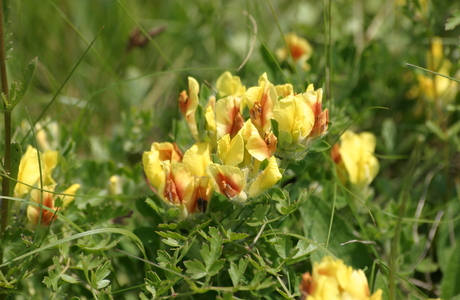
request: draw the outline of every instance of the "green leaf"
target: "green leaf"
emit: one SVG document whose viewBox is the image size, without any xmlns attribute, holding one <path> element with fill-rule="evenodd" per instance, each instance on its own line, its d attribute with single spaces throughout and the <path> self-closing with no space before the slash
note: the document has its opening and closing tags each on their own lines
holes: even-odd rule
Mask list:
<svg viewBox="0 0 460 300">
<path fill-rule="evenodd" d="M 452 12 L 452 17 L 447 19 L 445 26 L 445 30 L 452 30 L 457 27 L 460 23 L 460 12 L 459 10 Z"/>
<path fill-rule="evenodd" d="M 324 140 L 317 140 L 315 141 L 314 141 L 312 146 L 310 147 L 310 151 L 316 152 L 317 153 L 329 150 L 331 147 L 331 145 Z"/>
<path fill-rule="evenodd" d="M 396 142 L 397 132 L 395 123 L 392 118 L 388 118 L 383 121 L 382 128 L 382 134 L 383 142 L 387 151 L 387 152 L 392 153 Z"/>
<path fill-rule="evenodd" d="M 259 204 L 255 206 L 253 214 L 251 216 L 247 222 L 246 220 L 246 224 L 248 224 L 250 226 L 259 226 L 265 223 L 265 218 L 267 214 L 270 207 L 267 205 L 266 205 Z"/>
<path fill-rule="evenodd" d="M 460 294 L 460 267 L 459 269 L 460 263 L 460 242 L 457 238 L 457 241 L 455 249 L 452 253 L 450 257 L 449 263 L 447 266 L 446 272 L 443 275 L 441 286 L 441 299 L 450 299 L 459 294 Z"/>
<path fill-rule="evenodd" d="M 380 289 L 383 291 L 382 296 L 382 300 L 389 300 L 389 294 L 390 296 L 389 287 L 388 289 L 389 285 L 388 282 L 384 276 L 380 271 L 378 271 L 376 277 L 375 283 L 373 289 L 373 293 L 379 289 Z"/>
<path fill-rule="evenodd" d="M 290 263 L 294 263 L 294 262 L 302 260 L 305 256 L 317 250 L 318 249 L 316 245 L 311 244 L 304 240 L 299 240 L 295 248 L 296 250 L 296 252 L 294 256 L 292 257 L 293 261 L 291 259 Z"/>
<path fill-rule="evenodd" d="M 225 263 L 226 260 L 225 259 L 221 259 L 216 261 L 215 261 L 207 271 L 207 276 L 213 276 L 219 273 L 219 272 L 223 267 Z"/>
<path fill-rule="evenodd" d="M 279 132 L 278 122 L 274 119 L 270 119 L 271 123 L 272 131 L 274 135 L 278 138 Z"/>
<path fill-rule="evenodd" d="M 286 196 L 285 191 L 277 187 L 275 187 L 269 190 L 270 194 L 272 200 L 279 201 L 283 201 L 287 199 Z"/>
<path fill-rule="evenodd" d="M 174 239 L 168 238 L 164 239 L 162 239 L 162 241 L 163 243 L 168 245 L 172 247 L 179 247 L 183 246 L 183 243 L 180 242 Z"/>
<path fill-rule="evenodd" d="M 198 135 L 199 141 L 205 141 L 206 134 L 205 127 L 206 123 L 205 112 L 203 106 L 199 105 L 198 105 L 195 111 L 195 120 L 198 132 Z"/>
<path fill-rule="evenodd" d="M 92 287 L 96 286 L 98 290 L 104 288 L 109 285 L 110 281 L 110 280 L 105 279 L 110 273 L 109 269 L 111 264 L 110 261 L 106 261 L 105 263 L 94 272 L 94 276 L 92 276 Z"/>
<path fill-rule="evenodd" d="M 280 70 L 278 63 L 273 55 L 265 45 L 261 45 L 260 50 L 263 59 L 266 64 L 270 69 L 274 74 Z"/>
<path fill-rule="evenodd" d="M 67 282 L 73 284 L 75 284 L 79 283 L 79 280 L 76 278 L 75 277 L 64 274 L 60 275 L 61 279 Z"/>
<path fill-rule="evenodd" d="M 243 278 L 244 272 L 245 272 L 249 262 L 249 260 L 246 256 L 245 258 L 239 260 L 238 265 L 238 266 L 233 262 L 231 262 L 228 271 L 229 274 L 233 284 L 233 286 L 238 286 L 240 283 L 242 276 Z"/>
<path fill-rule="evenodd" d="M 278 142 L 278 149 L 286 149 L 290 147 L 293 141 L 292 135 L 288 132 L 284 131 L 279 131 Z"/>
<path fill-rule="evenodd" d="M 12 144 L 11 142 L 11 160 L 10 171 L 10 175 L 12 179 L 16 179 L 10 181 L 10 196 L 12 196 L 14 191 L 14 187 L 15 187 L 18 174 L 18 171 L 20 162 L 22 155 L 22 149 L 21 145 L 17 142 L 13 142 Z"/>
<path fill-rule="evenodd" d="M 210 89 L 207 84 L 203 83 L 202 83 L 200 87 L 199 98 L 199 104 L 204 107 L 205 107 L 208 101 L 210 96 L 212 96 L 212 93 Z"/>
<path fill-rule="evenodd" d="M 165 231 L 167 232 L 161 231 L 156 231 L 157 234 L 164 238 L 177 239 L 184 240 L 188 239 L 187 238 L 183 236 L 176 232 L 170 231 Z"/>
<path fill-rule="evenodd" d="M 437 124 L 430 120 L 429 119 L 426 123 L 427 128 L 433 133 L 437 135 L 442 141 L 447 141 L 448 137 L 447 136 Z"/>
<path fill-rule="evenodd" d="M 207 274 L 205 266 L 199 261 L 198 260 L 194 260 L 192 261 L 185 261 L 184 264 L 185 265 L 187 269 L 186 273 L 190 274 L 191 278 L 196 279 L 202 278 L 203 277 Z"/>
<path fill-rule="evenodd" d="M 97 257 L 93 259 L 93 255 L 91 253 L 87 256 L 80 254 L 80 259 L 79 263 L 74 267 L 81 270 L 82 270 L 86 272 L 95 268 L 99 267 L 105 260 L 105 259 L 101 257 Z"/>
<path fill-rule="evenodd" d="M 289 236 L 281 236 L 281 237 L 277 239 L 272 243 L 275 245 L 273 245 L 276 251 L 281 258 L 286 259 L 290 256 L 292 248 L 292 242 Z"/>
<path fill-rule="evenodd" d="M 247 238 L 250 235 L 246 233 L 240 233 L 230 232 L 229 237 L 230 237 L 230 241 L 233 241 Z"/>
<path fill-rule="evenodd" d="M 12 83 L 10 90 L 10 105 L 11 106 L 6 109 L 13 109 L 19 102 L 23 97 L 28 89 L 33 78 L 35 73 L 36 67 L 38 62 L 38 58 L 36 56 L 29 64 L 24 71 L 22 79 L 20 84 L 18 86 L 16 83 Z"/>
</svg>

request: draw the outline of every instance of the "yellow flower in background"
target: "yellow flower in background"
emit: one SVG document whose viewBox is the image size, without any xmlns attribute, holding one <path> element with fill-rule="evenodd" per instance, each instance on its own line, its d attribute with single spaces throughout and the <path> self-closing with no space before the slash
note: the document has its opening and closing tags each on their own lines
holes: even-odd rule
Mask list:
<svg viewBox="0 0 460 300">
<path fill-rule="evenodd" d="M 188 77 L 188 94 L 185 90 L 180 93 L 179 102 L 179 106 L 180 110 L 184 117 L 193 136 L 197 139 L 198 133 L 198 129 L 196 123 L 195 114 L 199 101 L 199 96 L 198 96 L 200 88 L 198 83 L 194 77 Z"/>
<path fill-rule="evenodd" d="M 273 155 L 269 160 L 268 166 L 258 175 L 251 185 L 248 191 L 248 197 L 254 198 L 260 195 L 268 189 L 275 185 L 282 177 L 277 164 L 276 159 Z"/>
<path fill-rule="evenodd" d="M 413 88 L 409 91 L 408 96 L 412 98 L 419 96 L 423 97 L 430 102 L 441 101 L 444 103 L 448 103 L 454 100 L 458 90 L 458 83 L 454 81 L 444 77 L 432 74 L 422 73 L 424 74 L 417 74 L 418 86 Z M 452 68 L 452 64 L 444 55 L 442 38 L 438 37 L 434 37 L 431 42 L 430 50 L 427 54 L 427 69 L 449 77 Z"/>
<path fill-rule="evenodd" d="M 36 226 L 40 220 L 40 225 L 45 226 L 49 225 L 53 220 L 57 218 L 56 213 L 61 209 L 65 209 L 74 199 L 75 192 L 80 188 L 80 184 L 74 184 L 67 189 L 62 193 L 66 195 L 60 195 L 54 194 L 54 185 L 46 186 L 45 185 L 43 193 L 40 189 L 35 189 L 31 191 L 31 201 L 32 201 L 38 204 L 42 203 L 44 207 L 45 206 L 52 210 L 48 210 L 35 205 L 28 205 L 27 212 L 27 216 L 30 221 Z M 55 207 L 55 199 L 60 198 L 62 202 L 61 203 L 60 207 Z M 40 211 L 41 213 L 41 221 L 40 218 Z"/>
<path fill-rule="evenodd" d="M 58 195 L 58 197 L 61 197 L 62 203 L 62 208 L 66 208 L 73 202 L 75 198 L 74 196 L 77 191 L 81 186 L 80 184 L 73 184 L 62 193 L 66 195 Z"/>
<path fill-rule="evenodd" d="M 290 33 L 286 35 L 285 34 L 284 38 L 288 48 L 284 47 L 276 50 L 276 54 L 279 61 L 283 61 L 287 60 L 289 56 L 290 51 L 295 63 L 300 62 L 302 66 L 305 70 L 309 70 L 309 65 L 305 62 L 313 55 L 313 50 L 309 42 L 305 39 L 296 35 L 295 33 Z"/>
<path fill-rule="evenodd" d="M 367 278 L 362 270 L 355 270 L 351 267 L 344 264 L 343 260 L 335 260 L 330 257 L 324 257 L 320 263 L 316 262 L 314 264 L 312 274 L 307 272 L 302 277 L 300 288 L 302 299 L 309 300 L 381 300 L 383 291 L 379 289 L 374 294 L 370 294 Z"/>
<path fill-rule="evenodd" d="M 241 83 L 240 77 L 236 76 L 232 76 L 231 72 L 226 71 L 219 77 L 216 83 L 216 87 L 218 91 L 218 97 L 221 98 L 231 95 L 232 96 L 240 97 L 243 96 L 246 90 L 245 86 Z"/>
<path fill-rule="evenodd" d="M 364 132 L 356 134 L 348 129 L 340 138 L 340 145 L 338 151 L 340 157 L 336 157 L 335 160 L 343 163 L 348 175 L 348 177 L 351 183 L 357 186 L 362 187 L 368 186 L 376 176 L 379 170 L 379 163 L 377 159 L 374 155 L 374 152 L 376 144 L 376 138 L 372 133 Z"/>
<path fill-rule="evenodd" d="M 18 176 L 14 191 L 14 196 L 20 198 L 27 194 L 31 190 L 31 186 L 43 184 L 43 186 L 52 185 L 55 183 L 51 175 L 54 168 L 56 167 L 58 159 L 58 152 L 56 151 L 46 150 L 42 155 L 40 152 L 40 160 L 39 157 L 39 152 L 33 147 L 29 145 L 26 151 L 21 159 L 18 171 Z M 40 164 L 41 166 L 41 173 L 40 170 Z"/>
<path fill-rule="evenodd" d="M 122 178 L 118 175 L 112 175 L 109 180 L 109 194 L 112 195 L 117 195 L 122 194 Z"/>
</svg>

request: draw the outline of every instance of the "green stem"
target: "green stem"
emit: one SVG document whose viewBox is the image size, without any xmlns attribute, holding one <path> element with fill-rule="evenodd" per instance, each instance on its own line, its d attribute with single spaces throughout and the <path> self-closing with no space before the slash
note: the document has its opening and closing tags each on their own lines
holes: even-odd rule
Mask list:
<svg viewBox="0 0 460 300">
<path fill-rule="evenodd" d="M 5 98 L 4 105 L 5 110 L 4 115 L 4 132 L 5 136 L 4 141 L 4 167 L 5 173 L 2 179 L 2 196 L 3 196 L 10 197 L 10 187 L 9 189 L 10 182 L 9 178 L 10 172 L 11 150 L 11 112 L 8 108 L 9 98 L 8 86 L 5 61 L 6 63 L 5 54 L 3 24 L 3 1 L 0 0 L 0 67 L 1 87 L 1 91 Z M 5 232 L 8 224 L 9 204 L 9 199 L 4 198 L 2 197 L 1 206 L 1 237 Z M 2 260 L 2 254 L 0 254 L 0 263 Z M 1 250 L 0 253 L 4 253 Z"/>
</svg>

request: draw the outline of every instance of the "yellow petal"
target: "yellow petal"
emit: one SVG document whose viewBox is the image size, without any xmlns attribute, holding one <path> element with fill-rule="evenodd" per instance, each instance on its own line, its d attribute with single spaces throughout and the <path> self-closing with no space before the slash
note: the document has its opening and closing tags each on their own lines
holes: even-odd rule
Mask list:
<svg viewBox="0 0 460 300">
<path fill-rule="evenodd" d="M 216 130 L 215 112 L 214 109 L 216 100 L 215 97 L 210 97 L 205 109 L 206 129 L 207 130 L 211 132 L 215 132 Z"/>
<path fill-rule="evenodd" d="M 241 83 L 240 77 L 236 76 L 232 76 L 231 72 L 225 71 L 218 79 L 216 85 L 216 87 L 218 91 L 218 95 L 220 98 L 231 95 L 234 96 L 242 96 L 244 93 L 246 89 Z"/>
<path fill-rule="evenodd" d="M 179 106 L 180 110 L 184 116 L 186 121 L 193 136 L 197 136 L 198 132 L 196 124 L 195 116 L 195 112 L 198 105 L 199 99 L 198 95 L 199 91 L 199 85 L 197 81 L 192 77 L 188 77 L 188 84 L 189 86 L 188 93 L 184 91 L 180 94 L 179 101 Z"/>
<path fill-rule="evenodd" d="M 234 138 L 230 140 L 230 135 L 228 134 L 221 138 L 218 142 L 218 155 L 224 165 L 236 166 L 242 162 L 244 158 L 244 142 L 243 137 L 238 133 Z"/>
<path fill-rule="evenodd" d="M 211 162 L 210 151 L 210 147 L 209 143 L 203 142 L 205 143 L 196 143 L 189 149 L 185 153 L 182 162 L 186 165 L 193 175 L 200 176 L 206 176 L 206 168 Z"/>
<path fill-rule="evenodd" d="M 162 166 L 160 162 L 159 153 L 158 151 L 149 151 L 143 153 L 143 166 L 145 174 L 150 183 L 154 188 L 158 190 L 165 182 L 165 174 Z"/>
<path fill-rule="evenodd" d="M 244 191 L 246 184 L 246 179 L 242 171 L 238 167 L 228 166 L 216 164 L 212 164 L 207 167 L 207 172 L 210 178 L 212 178 L 216 191 L 221 194 L 232 200 L 240 202 L 246 201 L 247 197 L 246 193 Z"/>
<path fill-rule="evenodd" d="M 194 187 L 194 183 L 193 176 L 188 168 L 189 167 L 182 163 L 166 161 L 162 163 L 165 171 L 165 184 L 158 189 L 158 194 L 166 201 L 172 204 L 183 204 L 188 202 L 191 198 L 193 193 Z"/>
<path fill-rule="evenodd" d="M 290 84 L 285 84 L 281 85 L 276 85 L 275 88 L 276 92 L 279 98 L 280 97 L 284 98 L 287 97 L 289 95 L 294 95 L 293 86 Z"/>
<path fill-rule="evenodd" d="M 40 177 L 40 172 L 38 154 L 37 150 L 33 147 L 29 145 L 26 151 L 21 159 L 18 171 L 18 182 L 15 187 L 14 192 L 15 197 L 22 197 L 29 192 L 32 186 L 36 184 Z"/>
<path fill-rule="evenodd" d="M 379 164 L 377 159 L 373 154 L 376 143 L 376 139 L 374 135 L 370 133 L 364 132 L 358 135 L 349 130 L 347 130 L 341 137 L 341 143 L 339 149 L 339 153 L 349 176 L 350 182 L 359 186 L 365 186 L 370 184 L 377 174 L 379 169 Z"/>
<path fill-rule="evenodd" d="M 231 137 L 235 136 L 242 127 L 244 123 L 244 120 L 241 115 L 240 110 L 240 104 L 238 99 L 232 96 L 229 96 L 216 102 L 216 123 L 218 135 L 218 139 L 229 133 Z"/>
<path fill-rule="evenodd" d="M 182 153 L 175 143 L 171 143 L 167 142 L 160 143 L 154 142 L 151 147 L 152 152 L 153 151 L 158 151 L 159 153 L 159 157 L 160 161 L 170 160 L 172 161 L 176 161 L 180 162 L 182 159 L 183 154 Z"/>
<path fill-rule="evenodd" d="M 290 133 L 295 141 L 299 139 L 304 138 L 310 133 L 314 125 L 315 117 L 311 108 L 298 96 L 289 96 L 278 101 L 273 111 L 273 117 L 278 123 L 278 127 L 280 131 L 284 131 Z"/>
<path fill-rule="evenodd" d="M 52 172 L 57 165 L 58 159 L 58 152 L 56 151 L 46 150 L 43 155 L 43 185 L 50 185 L 55 183 L 55 182 L 52 177 Z"/>
<path fill-rule="evenodd" d="M 275 157 L 271 157 L 267 166 L 256 178 L 252 184 L 248 192 L 249 197 L 253 198 L 258 196 L 277 183 L 282 177 L 282 175 L 279 170 Z"/>
<path fill-rule="evenodd" d="M 76 192 L 80 187 L 80 184 L 73 184 L 62 193 L 66 195 L 61 195 L 62 199 L 62 208 L 64 208 L 64 209 L 73 201 L 75 197 L 74 196 Z"/>
</svg>

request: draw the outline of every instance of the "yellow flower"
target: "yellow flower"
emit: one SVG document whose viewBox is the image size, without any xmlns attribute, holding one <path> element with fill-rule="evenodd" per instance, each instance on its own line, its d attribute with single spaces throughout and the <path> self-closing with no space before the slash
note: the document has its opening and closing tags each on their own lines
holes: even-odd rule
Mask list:
<svg viewBox="0 0 460 300">
<path fill-rule="evenodd" d="M 287 137 L 284 139 L 280 139 L 280 135 L 278 142 L 281 149 L 287 148 L 294 144 L 301 144 L 310 133 L 314 127 L 315 119 L 314 113 L 308 104 L 303 101 L 302 95 L 298 95 L 294 96 L 290 95 L 285 98 L 278 101 L 273 110 L 273 117 L 278 123 L 278 129 L 280 133 L 284 133 Z"/>
<path fill-rule="evenodd" d="M 30 191 L 31 186 L 43 184 L 43 186 L 47 185 L 51 185 L 55 183 L 51 175 L 53 170 L 57 166 L 58 155 L 57 151 L 46 150 L 42 155 L 40 152 L 40 160 L 39 157 L 39 152 L 33 147 L 29 145 L 20 162 L 18 173 L 17 183 L 14 190 L 14 196 L 19 198 L 22 197 Z M 40 162 L 41 164 L 41 174 L 40 171 Z"/>
<path fill-rule="evenodd" d="M 287 97 L 289 95 L 294 95 L 293 86 L 290 84 L 285 84 L 281 85 L 276 85 L 275 88 L 276 92 L 279 98 L 280 97 L 284 98 Z"/>
<path fill-rule="evenodd" d="M 230 137 L 233 138 L 243 126 L 244 120 L 241 114 L 240 109 L 240 102 L 239 98 L 232 96 L 228 96 L 224 98 L 217 101 L 215 106 L 216 116 L 216 123 L 218 138 L 219 139 L 226 135 L 226 134 L 230 134 Z"/>
<path fill-rule="evenodd" d="M 258 175 L 251 185 L 248 192 L 249 197 L 254 198 L 258 196 L 271 187 L 277 183 L 282 177 L 282 175 L 279 170 L 276 159 L 273 155 L 269 160 L 268 166 Z"/>
<path fill-rule="evenodd" d="M 308 137 L 314 138 L 319 137 L 325 134 L 328 128 L 329 116 L 328 109 L 322 111 L 322 95 L 323 93 L 321 87 L 315 91 L 313 84 L 310 84 L 307 89 L 306 92 L 302 94 L 304 101 L 309 105 L 313 112 L 315 117 L 314 125 Z"/>
<path fill-rule="evenodd" d="M 264 73 L 259 77 L 258 86 L 249 88 L 244 96 L 244 105 L 247 105 L 250 111 L 251 120 L 253 125 L 257 128 L 261 136 L 262 136 L 271 129 L 271 121 L 273 108 L 276 103 L 278 98 L 275 87 L 268 79 L 266 73 Z"/>
<path fill-rule="evenodd" d="M 252 123 L 251 118 L 245 122 L 243 127 L 240 132 L 245 142 L 245 146 L 247 151 L 251 156 L 260 161 L 268 159 L 273 155 L 276 150 L 277 140 L 276 136 L 271 132 L 265 133 L 263 139 L 256 127 Z"/>
<path fill-rule="evenodd" d="M 54 185 L 49 186 L 45 186 L 43 193 L 41 190 L 35 189 L 31 192 L 31 200 L 36 203 L 40 204 L 52 210 L 48 210 L 35 205 L 28 205 L 27 212 L 28 219 L 35 225 L 37 225 L 40 219 L 42 226 L 47 226 L 57 217 L 56 212 L 61 209 L 65 209 L 74 199 L 75 192 L 80 188 L 80 184 L 73 184 L 72 186 L 65 190 L 62 195 L 55 196 L 54 191 Z M 55 200 L 58 196 L 61 198 L 62 203 L 61 207 L 55 207 Z M 40 218 L 40 211 L 41 213 L 41 221 Z"/>
<path fill-rule="evenodd" d="M 179 106 L 180 110 L 184 117 L 193 136 L 196 138 L 198 137 L 198 129 L 196 124 L 195 113 L 199 102 L 199 98 L 198 96 L 200 87 L 197 81 L 192 77 L 188 77 L 188 87 L 189 85 L 188 93 L 185 91 L 181 91 L 179 99 Z"/>
<path fill-rule="evenodd" d="M 209 99 L 207 104 L 205 108 L 206 129 L 209 132 L 215 133 L 216 131 L 215 111 L 215 106 L 216 100 L 214 96 L 211 96 Z"/>
<path fill-rule="evenodd" d="M 302 294 L 302 299 L 309 300 L 382 300 L 382 290 L 377 290 L 374 294 L 370 294 L 367 278 L 362 270 L 356 270 L 344 264 L 343 260 L 335 260 L 330 257 L 326 257 L 319 263 L 314 263 L 312 274 L 307 272 L 302 276 L 302 280 L 300 286 L 300 290 Z"/>
<path fill-rule="evenodd" d="M 246 186 L 246 176 L 243 174 L 242 170 L 237 167 L 215 164 L 215 163 L 208 166 L 207 171 L 208 175 L 213 179 L 214 186 L 217 192 L 223 195 L 232 200 L 239 202 L 246 202 L 247 196 L 244 190 Z"/>
<path fill-rule="evenodd" d="M 348 174 L 349 179 L 352 184 L 362 187 L 367 186 L 370 184 L 377 174 L 379 169 L 379 163 L 376 157 L 374 156 L 374 152 L 376 144 L 376 138 L 372 133 L 364 132 L 357 134 L 349 130 L 348 130 L 341 136 L 339 150 L 340 158 L 335 158 L 335 160 L 343 162 L 343 164 Z"/>
<path fill-rule="evenodd" d="M 66 208 L 71 204 L 69 203 L 73 202 L 75 197 L 74 196 L 77 190 L 81 187 L 80 184 L 73 184 L 62 193 L 65 195 L 60 195 L 58 196 L 62 198 L 62 208 Z"/>
<path fill-rule="evenodd" d="M 414 88 L 409 92 L 409 96 L 413 97 L 419 95 L 423 96 L 428 101 L 433 102 L 440 99 L 443 103 L 449 103 L 454 99 L 457 93 L 458 85 L 455 81 L 449 79 L 441 76 L 428 74 L 417 74 L 418 87 Z M 450 71 L 452 67 L 452 63 L 444 56 L 442 39 L 439 37 L 434 37 L 432 40 L 431 47 L 427 54 L 427 69 L 446 76 L 450 76 Z"/>
<path fill-rule="evenodd" d="M 187 165 L 193 175 L 198 176 L 206 176 L 206 167 L 212 163 L 210 153 L 210 147 L 209 143 L 196 143 L 189 149 L 185 153 L 182 162 Z"/>
<path fill-rule="evenodd" d="M 144 171 L 149 182 L 155 191 L 165 203 L 177 206 L 179 209 L 181 218 L 185 218 L 197 211 L 204 212 L 206 208 L 212 192 L 210 183 L 206 173 L 206 167 L 211 163 L 210 150 L 210 145 L 207 143 L 197 143 L 185 152 L 183 156 L 178 154 L 181 150 L 175 149 L 176 145 L 169 143 L 153 143 L 151 151 L 144 152 L 143 157 L 143 161 Z"/>
<path fill-rule="evenodd" d="M 109 194 L 112 195 L 118 195 L 122 193 L 122 178 L 118 175 L 112 175 L 109 180 Z"/>
<path fill-rule="evenodd" d="M 154 142 L 151 147 L 151 151 L 144 152 L 142 161 L 145 174 L 149 182 L 154 189 L 158 190 L 160 186 L 164 185 L 165 175 L 163 168 L 161 165 L 161 161 L 171 161 L 182 162 L 182 153 L 176 144 L 167 142 L 163 143 L 158 143 Z"/>
<path fill-rule="evenodd" d="M 233 139 L 230 139 L 230 135 L 228 134 L 221 138 L 218 142 L 218 155 L 224 165 L 236 166 L 242 162 L 244 158 L 244 142 L 243 137 L 239 134 L 235 135 Z"/>
<path fill-rule="evenodd" d="M 313 55 L 313 50 L 311 46 L 307 40 L 298 36 L 294 33 L 290 33 L 284 36 L 287 45 L 287 49 L 286 47 L 279 49 L 277 49 L 276 54 L 279 61 L 285 61 L 288 57 L 290 52 L 294 60 L 294 62 L 298 62 L 302 63 L 302 67 L 308 70 L 309 66 L 305 62 Z"/>
<path fill-rule="evenodd" d="M 246 90 L 245 86 L 242 85 L 241 82 L 240 78 L 237 76 L 232 76 L 231 72 L 225 71 L 218 79 L 216 85 L 217 91 L 218 89 L 218 94 L 219 98 L 221 98 L 229 95 L 239 97 L 243 96 Z"/>
</svg>

